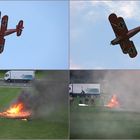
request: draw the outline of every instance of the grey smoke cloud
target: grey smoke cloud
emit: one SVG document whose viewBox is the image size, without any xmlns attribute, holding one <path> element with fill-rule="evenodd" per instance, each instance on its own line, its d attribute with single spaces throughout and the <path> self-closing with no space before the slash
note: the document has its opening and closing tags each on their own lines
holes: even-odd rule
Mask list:
<svg viewBox="0 0 140 140">
<path fill-rule="evenodd" d="M 139 104 L 140 96 L 140 85 L 139 87 L 140 79 L 140 71 L 136 70 L 111 70 L 113 71 L 108 71 L 104 76 L 103 80 L 100 81 L 102 88 L 102 93 L 107 96 L 110 97 L 114 94 L 116 94 L 120 101 L 120 104 L 122 108 L 129 110 L 140 111 L 140 102 Z"/>
<path fill-rule="evenodd" d="M 124 108 L 130 110 L 140 111 L 140 102 L 139 104 L 140 96 L 140 85 L 139 87 L 140 79 L 140 71 L 138 70 L 75 70 L 74 72 L 74 70 L 70 72 L 71 78 L 71 83 L 100 83 L 101 87 L 101 96 L 105 97 L 104 98 L 104 104 L 111 98 L 113 94 L 116 94 L 119 99 L 121 106 L 124 110 Z"/>
<path fill-rule="evenodd" d="M 105 139 L 116 138 L 123 138 L 127 139 L 132 138 L 139 138 L 139 124 L 140 102 L 140 85 L 139 87 L 140 79 L 140 71 L 138 70 L 94 70 L 84 71 L 85 70 L 77 71 L 71 71 L 71 82 L 76 83 L 100 83 L 101 87 L 101 96 L 102 97 L 99 99 L 103 101 L 100 106 L 80 107 L 75 108 L 75 106 L 71 106 L 71 138 L 83 138 L 88 139 L 88 138 L 92 139 L 107 138 Z M 120 104 L 120 108 L 115 108 L 111 109 L 104 107 L 104 103 L 106 105 L 111 98 L 114 93 L 118 98 Z"/>
<path fill-rule="evenodd" d="M 62 108 L 66 107 L 64 108 L 68 109 L 68 71 L 44 71 L 44 73 L 45 77 L 42 78 L 33 82 L 33 87 L 30 89 L 23 89 L 21 92 L 21 93 L 17 99 L 16 102 L 20 102 L 20 101 L 24 103 L 25 107 L 27 110 L 31 110 L 33 113 L 33 117 L 36 116 L 47 115 L 52 112 L 57 111 L 61 111 L 61 107 Z"/>
</svg>

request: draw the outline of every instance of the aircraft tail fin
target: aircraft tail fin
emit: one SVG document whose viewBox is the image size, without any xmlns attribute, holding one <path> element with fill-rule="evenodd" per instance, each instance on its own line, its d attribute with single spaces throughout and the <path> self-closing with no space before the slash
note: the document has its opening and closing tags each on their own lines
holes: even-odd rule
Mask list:
<svg viewBox="0 0 140 140">
<path fill-rule="evenodd" d="M 23 24 L 23 20 L 20 20 L 17 26 L 16 25 L 17 31 L 17 36 L 20 36 L 22 32 L 23 27 L 24 29 Z"/>
</svg>

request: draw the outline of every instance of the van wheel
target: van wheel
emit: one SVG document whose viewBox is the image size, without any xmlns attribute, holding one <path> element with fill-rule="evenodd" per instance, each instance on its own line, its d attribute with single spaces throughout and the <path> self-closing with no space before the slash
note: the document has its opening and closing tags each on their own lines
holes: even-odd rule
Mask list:
<svg viewBox="0 0 140 140">
<path fill-rule="evenodd" d="M 7 80 L 10 84 L 11 80 L 10 79 Z"/>
<path fill-rule="evenodd" d="M 27 80 L 23 80 L 24 83 L 27 83 Z"/>
</svg>

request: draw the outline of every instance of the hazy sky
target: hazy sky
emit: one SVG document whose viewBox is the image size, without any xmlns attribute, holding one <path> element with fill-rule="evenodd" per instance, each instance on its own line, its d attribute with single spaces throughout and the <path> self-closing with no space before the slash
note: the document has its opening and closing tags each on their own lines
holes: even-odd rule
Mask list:
<svg viewBox="0 0 140 140">
<path fill-rule="evenodd" d="M 8 28 L 15 28 L 19 20 L 24 20 L 24 27 L 23 34 L 18 38 L 15 33 L 6 37 L 4 52 L 0 56 L 0 69 L 68 69 L 68 1 L 11 1 L 0 1 L 0 9 L 2 16 L 6 14 L 9 16 Z"/>
<path fill-rule="evenodd" d="M 110 41 L 114 39 L 115 37 L 114 33 L 108 20 L 108 16 L 113 12 L 115 12 L 118 16 L 122 16 L 125 20 L 126 23 L 128 27 L 128 29 L 131 29 L 137 26 L 140 26 L 140 2 L 138 1 L 71 1 L 70 4 L 70 20 L 71 18 L 70 27 L 70 65 L 71 69 L 122 69 L 126 68 L 131 69 L 140 68 L 140 33 L 130 39 L 132 39 L 135 45 L 138 52 L 138 53 L 137 57 L 132 59 L 127 55 L 123 54 L 119 45 L 112 46 L 110 45 Z"/>
</svg>

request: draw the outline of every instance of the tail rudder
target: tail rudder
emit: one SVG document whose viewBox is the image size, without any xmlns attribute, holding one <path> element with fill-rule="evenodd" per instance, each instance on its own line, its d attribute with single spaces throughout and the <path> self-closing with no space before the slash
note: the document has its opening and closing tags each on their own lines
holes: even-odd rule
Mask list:
<svg viewBox="0 0 140 140">
<path fill-rule="evenodd" d="M 16 25 L 17 31 L 17 36 L 20 36 L 22 32 L 23 27 L 24 29 L 23 24 L 23 20 L 20 20 L 17 26 Z"/>
</svg>

